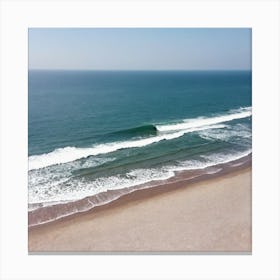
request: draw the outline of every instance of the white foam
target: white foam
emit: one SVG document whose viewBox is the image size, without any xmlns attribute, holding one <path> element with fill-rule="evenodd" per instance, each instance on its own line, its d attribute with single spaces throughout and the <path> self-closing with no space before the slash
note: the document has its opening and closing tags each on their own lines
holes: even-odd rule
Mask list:
<svg viewBox="0 0 280 280">
<path fill-rule="evenodd" d="M 157 180 L 164 180 L 174 176 L 174 172 L 172 170 L 160 169 L 137 169 L 131 171 L 124 175 L 120 175 L 105 177 L 101 177 L 91 181 L 84 179 L 72 180 L 66 185 L 63 184 L 59 185 L 53 185 L 51 186 L 47 184 L 29 187 L 28 200 L 30 205 L 30 209 L 33 209 L 32 204 L 43 203 L 45 206 L 60 203 L 64 203 L 67 201 L 73 201 L 77 200 L 103 192 L 110 190 L 123 189 L 150 182 Z"/>
<path fill-rule="evenodd" d="M 62 182 L 55 185 L 51 180 L 41 184 L 40 180 L 29 186 L 29 198 L 30 210 L 34 208 L 32 204 L 42 203 L 44 206 L 63 203 L 77 200 L 111 190 L 116 190 L 123 189 L 155 181 L 165 180 L 174 176 L 177 171 L 204 169 L 208 167 L 213 167 L 213 169 L 209 170 L 208 174 L 219 172 L 221 170 L 214 166 L 237 160 L 250 154 L 252 149 L 238 153 L 234 152 L 225 154 L 223 153 L 217 153 L 206 156 L 201 156 L 199 160 L 187 160 L 179 162 L 177 165 L 170 165 L 158 168 L 145 169 L 141 168 L 133 170 L 122 175 L 121 174 L 107 177 L 102 177 L 92 180 L 88 180 L 85 178 L 73 178 L 68 180 L 66 184 Z"/>
<path fill-rule="evenodd" d="M 222 125 L 214 126 L 206 126 L 194 127 L 187 129 L 171 133 L 169 133 L 152 137 L 135 140 L 119 142 L 116 142 L 98 145 L 88 148 L 66 147 L 57 149 L 51 152 L 46 154 L 30 156 L 29 159 L 29 170 L 40 169 L 48 166 L 70 162 L 83 158 L 113 152 L 122 149 L 141 147 L 145 146 L 164 140 L 169 140 L 177 138 L 182 136 L 187 133 L 208 129 L 215 128 L 222 128 Z"/>
<path fill-rule="evenodd" d="M 187 160 L 178 162 L 178 165 L 172 167 L 171 170 L 174 171 L 195 170 L 199 169 L 203 169 L 220 164 L 222 164 L 237 160 L 249 155 L 252 151 L 253 150 L 249 149 L 243 152 L 233 153 L 235 152 L 225 154 L 223 153 L 216 153 L 205 156 L 201 155 L 199 160 Z"/>
<path fill-rule="evenodd" d="M 158 131 L 163 132 L 178 131 L 188 129 L 197 128 L 203 126 L 207 126 L 226 122 L 231 121 L 236 119 L 240 119 L 252 116 L 251 107 L 247 107 L 245 108 L 241 108 L 237 110 L 231 111 L 230 110 L 229 114 L 212 117 L 209 118 L 201 117 L 193 119 L 187 119 L 182 122 L 176 124 L 158 125 L 156 127 Z"/>
<path fill-rule="evenodd" d="M 207 140 L 220 140 L 225 141 L 236 142 L 241 145 L 240 141 L 240 137 L 244 143 L 248 142 L 251 146 L 251 142 L 252 132 L 250 127 L 246 125 L 242 124 L 236 124 L 225 128 L 221 130 L 222 129 L 216 129 L 204 131 L 201 131 L 197 134 L 201 137 Z"/>
<path fill-rule="evenodd" d="M 235 153 L 224 154 L 222 153 L 218 153 L 207 155 L 202 155 L 201 157 L 205 159 L 210 163 L 215 163 L 215 165 L 220 164 L 222 164 L 238 160 L 251 154 L 252 153 L 252 149 L 249 149 L 243 152 Z M 205 167 L 211 166 L 211 164 L 207 166 Z"/>
<path fill-rule="evenodd" d="M 95 167 L 107 162 L 115 160 L 115 158 L 89 158 L 84 161 L 80 161 L 70 162 L 62 165 L 54 166 L 49 166 L 45 168 L 41 169 L 35 169 L 28 173 L 28 188 L 33 192 L 33 196 L 42 197 L 44 202 L 44 198 L 53 192 L 59 191 L 57 190 L 61 188 L 67 189 L 66 188 L 73 176 L 73 172 L 80 169 L 85 168 Z"/>
</svg>

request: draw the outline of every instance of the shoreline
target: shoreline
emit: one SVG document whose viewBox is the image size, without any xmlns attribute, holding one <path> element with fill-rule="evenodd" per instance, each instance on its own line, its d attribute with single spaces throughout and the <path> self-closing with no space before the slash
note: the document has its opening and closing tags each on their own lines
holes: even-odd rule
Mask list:
<svg viewBox="0 0 280 280">
<path fill-rule="evenodd" d="M 164 251 L 171 252 L 200 252 L 204 251 L 217 252 L 251 252 L 251 154 L 245 163 L 234 167 L 226 168 L 221 172 L 201 176 L 192 180 L 184 180 L 183 171 L 177 177 L 183 179 L 175 182 L 166 183 L 150 188 L 136 190 L 117 199 L 107 204 L 97 206 L 90 210 L 78 213 L 44 224 L 29 227 L 29 252 L 69 252 L 82 251 L 105 252 L 160 252 Z M 180 218 L 184 219 L 185 215 L 189 218 L 183 223 L 174 223 L 174 230 L 165 227 Z M 232 236 L 228 231 L 225 235 L 221 234 L 228 230 L 225 224 L 229 224 L 232 231 L 238 230 L 238 234 Z M 222 235 L 227 242 L 218 243 L 214 235 Z M 163 234 L 168 239 L 159 244 L 157 238 L 161 239 Z M 206 228 L 212 237 L 208 238 L 202 230 Z M 173 236 L 168 236 L 163 232 L 172 230 Z M 200 214 L 201 208 L 210 207 L 207 211 Z M 188 241 L 184 241 L 185 236 L 181 236 L 185 230 Z M 234 209 L 228 209 L 234 204 Z M 119 224 L 121 220 L 121 230 Z M 210 241 L 214 238 L 215 242 Z M 243 221 L 241 225 L 239 220 Z"/>
<path fill-rule="evenodd" d="M 102 192 L 98 194 L 80 199 L 76 201 L 63 203 L 44 207 L 34 210 L 28 212 L 28 228 L 39 227 L 62 220 L 70 218 L 73 216 L 80 215 L 93 211 L 111 204 L 119 200 L 128 195 L 131 195 L 136 192 L 137 197 L 138 192 L 146 190 L 150 195 L 159 192 L 167 192 L 180 187 L 182 183 L 191 184 L 210 179 L 219 177 L 238 170 L 251 166 L 252 158 L 252 153 L 242 158 L 225 163 L 214 165 L 216 166 L 210 166 L 201 170 L 190 170 L 176 171 L 174 176 L 168 179 L 160 180 L 138 185 L 128 188 L 114 190 L 110 190 L 106 192 Z M 50 219 L 43 222 L 31 223 L 41 215 L 44 218 L 58 213 L 66 210 L 66 214 L 62 214 L 61 216 Z M 216 172 L 210 172 L 214 168 L 219 170 Z M 113 196 L 113 199 L 105 200 Z M 72 210 L 72 213 L 68 212 Z"/>
</svg>

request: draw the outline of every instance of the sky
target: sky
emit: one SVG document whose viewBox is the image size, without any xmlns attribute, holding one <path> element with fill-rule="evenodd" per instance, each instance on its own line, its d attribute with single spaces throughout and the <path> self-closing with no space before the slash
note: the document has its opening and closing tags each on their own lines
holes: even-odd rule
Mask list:
<svg viewBox="0 0 280 280">
<path fill-rule="evenodd" d="M 54 69 L 77 70 L 251 70 L 251 29 L 247 28 L 30 28 L 29 33 L 29 69 Z"/>
</svg>

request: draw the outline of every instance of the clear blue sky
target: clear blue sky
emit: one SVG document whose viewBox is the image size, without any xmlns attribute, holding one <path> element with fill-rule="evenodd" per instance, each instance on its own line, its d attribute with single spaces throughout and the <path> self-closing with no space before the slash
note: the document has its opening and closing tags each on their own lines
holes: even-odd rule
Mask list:
<svg viewBox="0 0 280 280">
<path fill-rule="evenodd" d="M 63 28 L 30 28 L 29 33 L 29 69 L 77 69 L 126 70 L 188 70 L 251 69 L 251 29 L 245 28 L 126 28 L 91 28 L 87 29 Z"/>
</svg>

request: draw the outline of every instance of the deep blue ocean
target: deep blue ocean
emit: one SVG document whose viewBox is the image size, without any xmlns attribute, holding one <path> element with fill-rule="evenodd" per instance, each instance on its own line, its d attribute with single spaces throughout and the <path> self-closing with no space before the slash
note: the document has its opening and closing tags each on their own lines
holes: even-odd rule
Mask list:
<svg viewBox="0 0 280 280">
<path fill-rule="evenodd" d="M 201 169 L 243 157 L 251 153 L 251 106 L 252 100 L 251 71 L 55 71 L 29 70 L 29 83 L 28 135 L 29 143 L 29 205 L 32 210 L 34 205 L 50 205 L 79 199 L 109 190 L 125 188 L 136 185 L 172 177 L 176 171 L 185 170 Z"/>
</svg>

